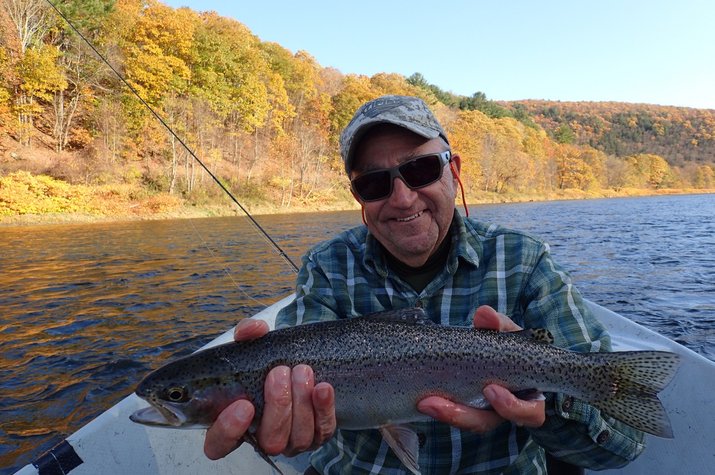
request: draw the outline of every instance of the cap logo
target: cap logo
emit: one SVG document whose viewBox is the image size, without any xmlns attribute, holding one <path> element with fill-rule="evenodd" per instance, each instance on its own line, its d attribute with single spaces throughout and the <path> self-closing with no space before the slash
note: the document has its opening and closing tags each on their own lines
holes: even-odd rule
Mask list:
<svg viewBox="0 0 715 475">
<path fill-rule="evenodd" d="M 405 102 L 400 98 L 381 98 L 373 101 L 365 105 L 364 109 L 360 112 L 364 115 L 370 118 L 374 118 L 388 110 L 394 108 L 403 104 Z"/>
</svg>

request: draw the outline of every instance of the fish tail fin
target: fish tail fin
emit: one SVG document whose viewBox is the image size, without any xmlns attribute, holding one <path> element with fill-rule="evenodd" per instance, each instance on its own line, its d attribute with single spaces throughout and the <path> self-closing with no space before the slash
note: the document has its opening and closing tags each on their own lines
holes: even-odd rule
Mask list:
<svg viewBox="0 0 715 475">
<path fill-rule="evenodd" d="M 610 353 L 608 359 L 608 366 L 612 367 L 610 382 L 610 395 L 591 403 L 611 416 L 637 429 L 660 437 L 673 438 L 672 428 L 667 413 L 657 395 L 672 380 L 679 365 L 680 357 L 674 353 L 659 351 L 630 351 Z"/>
</svg>

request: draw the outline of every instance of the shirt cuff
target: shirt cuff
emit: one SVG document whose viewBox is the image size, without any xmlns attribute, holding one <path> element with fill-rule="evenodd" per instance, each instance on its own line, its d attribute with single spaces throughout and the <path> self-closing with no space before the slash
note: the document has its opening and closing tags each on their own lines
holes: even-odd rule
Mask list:
<svg viewBox="0 0 715 475">
<path fill-rule="evenodd" d="M 612 454 L 627 460 L 632 460 L 645 449 L 643 433 L 624 424 L 603 413 L 594 406 L 567 395 L 547 393 L 546 412 L 546 423 L 540 428 L 532 430 L 532 434 L 548 451 L 558 458 L 568 458 L 583 449 L 590 439 L 591 443 Z"/>
</svg>

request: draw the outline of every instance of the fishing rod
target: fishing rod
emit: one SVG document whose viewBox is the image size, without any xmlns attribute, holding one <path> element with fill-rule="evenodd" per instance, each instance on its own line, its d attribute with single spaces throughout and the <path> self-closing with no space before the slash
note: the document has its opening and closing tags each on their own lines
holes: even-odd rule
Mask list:
<svg viewBox="0 0 715 475">
<path fill-rule="evenodd" d="M 57 6 L 50 0 L 46 0 L 51 7 L 111 70 L 116 76 L 138 99 L 151 113 L 186 150 L 211 178 L 230 198 L 233 202 L 246 216 L 252 224 L 274 249 L 289 265 L 296 274 L 299 270 L 297 266 L 280 246 L 256 220 L 250 213 L 215 175 L 184 141 L 168 124 L 156 110 L 145 100 L 141 96 L 133 86 L 110 63 L 96 48 L 75 26 L 65 14 L 59 10 Z"/>
</svg>

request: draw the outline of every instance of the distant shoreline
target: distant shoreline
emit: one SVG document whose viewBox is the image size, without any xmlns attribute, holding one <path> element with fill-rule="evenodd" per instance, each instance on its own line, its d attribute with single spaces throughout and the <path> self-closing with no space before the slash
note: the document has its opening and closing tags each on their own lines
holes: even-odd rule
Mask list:
<svg viewBox="0 0 715 475">
<path fill-rule="evenodd" d="M 78 212 L 72 213 L 25 214 L 0 217 L 0 228 L 41 226 L 114 223 L 156 220 L 209 218 L 214 217 L 246 216 L 242 211 L 227 204 L 207 207 L 184 205 L 173 210 L 153 213 L 134 214 L 130 213 L 110 216 Z M 540 194 L 506 194 L 486 193 L 480 198 L 468 199 L 468 206 L 549 201 L 603 199 L 656 196 L 710 194 L 715 193 L 715 189 L 664 189 L 660 190 L 628 189 L 619 191 L 609 190 L 599 190 L 595 192 L 587 192 L 579 190 L 563 190 L 546 195 Z M 332 203 L 323 203 L 319 207 L 305 205 L 285 207 L 263 205 L 246 207 L 252 216 L 283 214 L 291 214 L 359 210 L 357 203 L 336 201 Z M 461 202 L 456 202 L 457 209 L 461 208 Z"/>
</svg>

